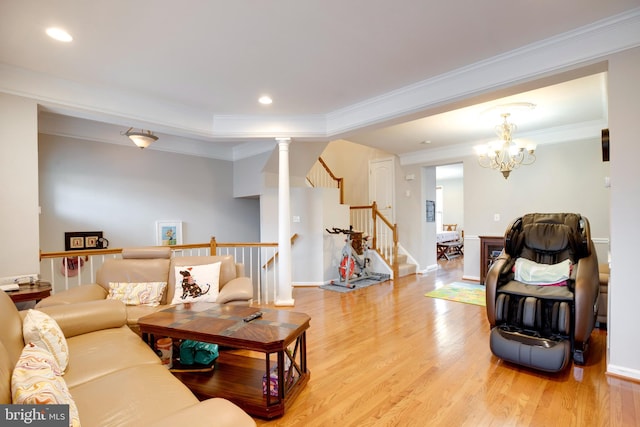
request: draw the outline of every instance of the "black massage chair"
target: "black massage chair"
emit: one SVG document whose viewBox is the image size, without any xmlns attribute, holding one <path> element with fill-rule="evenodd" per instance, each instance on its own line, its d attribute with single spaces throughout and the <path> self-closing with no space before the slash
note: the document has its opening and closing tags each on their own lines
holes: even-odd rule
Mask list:
<svg viewBox="0 0 640 427">
<path fill-rule="evenodd" d="M 584 364 L 590 336 L 595 324 L 598 308 L 599 278 L 597 257 L 591 239 L 588 219 L 579 214 L 567 213 L 531 213 L 514 220 L 505 233 L 504 250 L 489 269 L 486 279 L 486 306 L 488 319 L 492 329 L 490 335 L 490 348 L 494 355 L 509 362 L 548 372 L 559 372 L 569 365 L 571 355 L 576 364 Z"/>
</svg>

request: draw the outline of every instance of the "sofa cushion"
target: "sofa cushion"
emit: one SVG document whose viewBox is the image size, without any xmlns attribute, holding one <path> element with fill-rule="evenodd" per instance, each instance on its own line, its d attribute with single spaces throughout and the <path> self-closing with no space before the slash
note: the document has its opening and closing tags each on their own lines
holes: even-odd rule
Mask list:
<svg viewBox="0 0 640 427">
<path fill-rule="evenodd" d="M 174 266 L 175 282 L 174 296 L 170 304 L 177 304 L 189 302 L 216 302 L 219 291 L 219 282 L 221 262 L 217 262 L 210 264 L 186 266 Z"/>
<path fill-rule="evenodd" d="M 127 305 L 142 305 L 155 306 L 159 305 L 168 282 L 140 282 L 136 283 L 122 282 L 109 282 L 109 288 L 108 299 L 120 300 Z"/>
<path fill-rule="evenodd" d="M 66 382 L 71 388 L 117 371 L 143 365 L 160 365 L 160 359 L 152 349 L 136 334 L 127 327 L 111 328 L 72 337 L 68 339 L 70 355 L 69 367 L 64 376 Z"/>
<path fill-rule="evenodd" d="M 167 281 L 169 274 L 169 269 L 170 259 L 160 258 L 145 259 L 131 258 L 125 258 L 121 259 L 115 258 L 107 258 L 96 272 L 96 283 L 108 291 L 110 282 L 127 282 L 131 283 L 140 282 L 158 282 Z"/>
<path fill-rule="evenodd" d="M 49 351 L 32 343 L 28 343 L 24 348 L 13 371 L 11 382 L 13 404 L 69 404 L 70 426 L 80 426 L 78 411 L 75 403 L 64 380 L 60 375 L 60 370 L 57 362 Z"/>
<path fill-rule="evenodd" d="M 69 350 L 65 336 L 55 320 L 47 314 L 37 310 L 29 309 L 23 321 L 23 338 L 25 343 L 32 343 L 39 347 L 47 349 L 54 357 L 63 373 L 67 368 L 69 357 Z"/>
<path fill-rule="evenodd" d="M 69 387 L 74 396 L 84 424 L 96 426 L 145 426 L 152 425 L 151 420 L 161 419 L 172 414 L 181 408 L 189 407 L 197 404 L 198 400 L 193 393 L 164 367 L 158 363 L 138 366 L 120 370 L 74 387 Z M 190 420 L 186 419 L 180 425 L 191 425 Z M 209 425 L 215 425 L 212 421 L 208 419 Z"/>
<path fill-rule="evenodd" d="M 177 256 L 172 258 L 170 270 L 173 273 L 176 266 L 192 266 L 216 263 L 220 262 L 219 290 L 223 289 L 229 281 L 237 277 L 237 267 L 233 255 L 217 255 L 215 256 Z M 170 275 L 166 295 L 166 299 L 163 299 L 163 304 L 169 304 L 173 300 L 176 281 L 175 273 Z M 182 276 L 178 277 L 181 281 Z"/>
</svg>

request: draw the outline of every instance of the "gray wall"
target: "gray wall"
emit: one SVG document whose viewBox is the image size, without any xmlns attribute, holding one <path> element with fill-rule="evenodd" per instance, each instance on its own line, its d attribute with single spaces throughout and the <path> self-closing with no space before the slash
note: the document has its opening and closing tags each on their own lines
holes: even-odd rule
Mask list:
<svg viewBox="0 0 640 427">
<path fill-rule="evenodd" d="M 331 142 L 320 155 L 337 178 L 344 178 L 344 203 L 353 206 L 369 205 L 369 191 L 368 182 L 369 160 L 392 157 L 391 155 L 381 150 L 354 143 L 344 140 L 337 140 Z"/>
<path fill-rule="evenodd" d="M 606 262 L 609 234 L 609 189 L 605 188 L 604 178 L 609 175 L 609 163 L 602 163 L 600 138 L 539 146 L 537 160 L 533 165 L 522 167 L 514 171 L 506 181 L 498 171 L 481 168 L 473 156 L 454 160 L 463 161 L 464 173 L 463 184 L 464 202 L 465 261 L 464 272 L 465 278 L 479 279 L 479 235 L 502 235 L 512 220 L 527 212 L 580 212 L 590 220 L 593 237 L 599 242 L 598 247 L 602 260 Z M 428 194 L 420 186 L 433 187 L 435 196 L 435 166 L 405 165 L 399 175 L 414 174 L 424 179 L 398 182 L 397 201 L 398 211 L 404 213 L 398 216 L 400 242 L 419 261 L 421 271 L 436 267 L 435 251 L 428 250 L 435 244 L 435 235 L 430 228 L 431 223 L 426 223 L 424 201 L 418 199 L 420 195 Z M 410 214 L 414 209 L 420 209 L 420 215 Z M 411 197 L 404 196 L 406 189 L 410 190 Z M 500 220 L 494 221 L 494 214 L 500 214 Z M 427 230 L 420 234 L 415 231 L 420 229 Z M 419 240 L 415 238 L 420 235 L 425 238 Z"/>
<path fill-rule="evenodd" d="M 511 222 L 524 213 L 535 212 L 579 212 L 590 220 L 592 238 L 596 241 L 600 261 L 606 262 L 608 249 L 610 210 L 610 190 L 605 187 L 605 177 L 609 175 L 609 164 L 602 161 L 600 137 L 594 139 L 551 145 L 543 145 L 538 148 L 536 163 L 514 170 L 506 181 L 498 171 L 480 168 L 473 156 L 464 161 L 465 249 L 465 277 L 479 278 L 479 241 L 476 236 L 487 235 L 502 236 Z M 493 220 L 496 213 L 501 217 L 498 221 Z"/>
<path fill-rule="evenodd" d="M 608 316 L 609 344 L 608 372 L 640 379 L 640 343 L 636 326 L 640 324 L 640 311 L 637 306 L 640 295 L 640 288 L 638 284 L 638 243 L 640 239 L 640 228 L 638 224 L 638 212 L 640 212 L 640 168 L 638 164 L 640 157 L 640 117 L 638 103 L 640 96 L 640 81 L 637 74 L 640 69 L 640 47 L 612 56 L 609 60 L 609 119 L 611 142 L 611 268 L 611 284 L 609 288 L 610 308 Z"/>
<path fill-rule="evenodd" d="M 38 244 L 39 240 L 38 219 L 38 174 L 37 151 L 37 105 L 35 101 L 0 93 L 0 178 L 3 184 L 0 188 L 0 234 L 2 238 L 0 245 L 0 279 L 6 278 L 10 283 L 13 277 L 39 274 Z"/>
<path fill-rule="evenodd" d="M 40 248 L 44 251 L 64 250 L 64 231 L 102 231 L 112 247 L 121 247 L 156 244 L 155 225 L 156 220 L 179 220 L 183 222 L 183 243 L 204 243 L 214 235 L 219 242 L 259 241 L 259 200 L 233 199 L 233 166 L 231 162 L 131 147 L 40 134 L 39 138 L 40 200 Z"/>
</svg>

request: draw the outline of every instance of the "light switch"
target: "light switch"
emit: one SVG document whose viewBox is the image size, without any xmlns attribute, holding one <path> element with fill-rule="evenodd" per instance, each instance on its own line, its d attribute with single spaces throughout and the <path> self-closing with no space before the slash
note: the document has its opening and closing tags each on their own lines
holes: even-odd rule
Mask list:
<svg viewBox="0 0 640 427">
<path fill-rule="evenodd" d="M 500 222 L 500 214 L 496 213 L 495 215 L 494 213 L 494 221 L 498 222 L 499 220 Z"/>
<path fill-rule="evenodd" d="M 293 216 L 293 222 L 296 223 L 300 223 L 301 219 L 300 216 Z"/>
</svg>

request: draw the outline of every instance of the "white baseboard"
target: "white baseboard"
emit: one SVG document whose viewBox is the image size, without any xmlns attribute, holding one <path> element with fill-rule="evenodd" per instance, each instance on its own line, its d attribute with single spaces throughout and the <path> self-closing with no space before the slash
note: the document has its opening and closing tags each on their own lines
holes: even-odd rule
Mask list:
<svg viewBox="0 0 640 427">
<path fill-rule="evenodd" d="M 438 269 L 438 264 L 434 264 L 427 266 L 428 267 L 424 270 L 422 270 L 419 272 L 423 275 L 427 274 Z"/>
<path fill-rule="evenodd" d="M 331 282 L 329 281 L 328 281 L 324 283 L 322 282 L 296 282 L 291 285 L 294 287 L 316 287 L 320 286 L 324 284 L 328 284 Z"/>
<path fill-rule="evenodd" d="M 608 364 L 606 373 L 609 374 L 634 381 L 640 381 L 640 370 L 631 369 L 610 364 Z"/>
<path fill-rule="evenodd" d="M 469 276 L 463 275 L 462 279 L 465 280 L 471 281 L 475 281 L 480 282 L 480 277 L 478 276 Z"/>
</svg>

